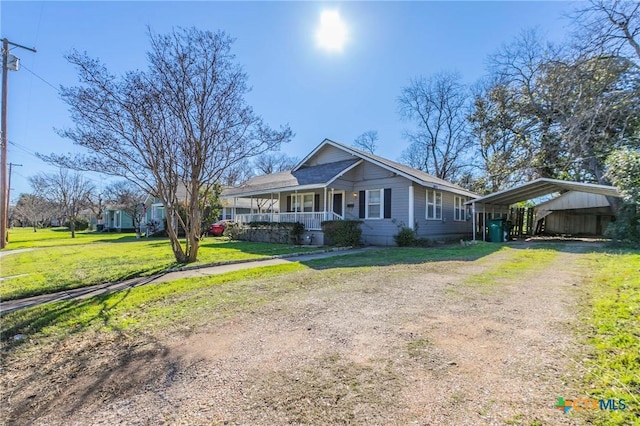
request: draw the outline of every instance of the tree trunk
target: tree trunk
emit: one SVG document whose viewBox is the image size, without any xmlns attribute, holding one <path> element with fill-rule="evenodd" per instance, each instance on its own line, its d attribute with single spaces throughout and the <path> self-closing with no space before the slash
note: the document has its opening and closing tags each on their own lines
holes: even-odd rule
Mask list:
<svg viewBox="0 0 640 426">
<path fill-rule="evenodd" d="M 189 261 L 187 256 L 181 245 L 179 240 L 177 231 L 173 225 L 173 219 L 175 214 L 177 214 L 172 207 L 165 207 L 167 213 L 166 222 L 167 226 L 166 230 L 170 241 L 173 253 L 177 263 L 186 263 Z"/>
<path fill-rule="evenodd" d="M 75 238 L 75 218 L 70 218 L 69 220 L 70 222 L 71 238 Z"/>
</svg>

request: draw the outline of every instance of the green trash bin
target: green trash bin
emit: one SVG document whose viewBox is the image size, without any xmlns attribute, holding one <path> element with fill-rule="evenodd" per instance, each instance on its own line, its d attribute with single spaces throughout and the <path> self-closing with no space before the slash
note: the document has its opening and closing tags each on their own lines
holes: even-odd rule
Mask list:
<svg viewBox="0 0 640 426">
<path fill-rule="evenodd" d="M 504 236 L 505 220 L 501 218 L 496 219 L 492 219 L 488 221 L 489 234 L 489 238 L 491 242 L 504 242 Z"/>
</svg>

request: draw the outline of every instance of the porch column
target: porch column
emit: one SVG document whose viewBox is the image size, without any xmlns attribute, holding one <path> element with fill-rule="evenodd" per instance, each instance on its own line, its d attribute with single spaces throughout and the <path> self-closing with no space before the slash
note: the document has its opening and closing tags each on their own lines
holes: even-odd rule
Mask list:
<svg viewBox="0 0 640 426">
<path fill-rule="evenodd" d="M 298 205 L 298 199 L 297 194 L 298 194 L 297 190 L 295 190 L 294 195 L 295 199 L 293 203 L 292 203 L 294 207 L 294 222 L 297 222 L 297 211 L 299 206 Z"/>
<path fill-rule="evenodd" d="M 281 192 L 278 192 L 278 222 L 281 222 L 281 211 L 280 213 L 281 207 Z"/>
<path fill-rule="evenodd" d="M 408 195 L 408 206 L 409 210 L 408 219 L 409 223 L 408 224 L 409 229 L 414 229 L 414 189 L 413 185 L 409 185 L 408 190 L 409 190 Z"/>
<path fill-rule="evenodd" d="M 335 209 L 334 202 L 334 198 L 335 188 L 332 188 L 331 191 L 331 200 L 330 205 L 331 213 L 331 220 L 335 219 L 334 218 L 334 213 Z M 342 211 L 343 209 L 343 219 L 345 216 L 345 212 L 343 207 Z M 343 194 L 343 204 L 344 202 L 345 194 L 344 196 Z"/>
<path fill-rule="evenodd" d="M 327 203 L 327 189 L 325 185 L 324 190 L 324 219 L 325 221 L 328 220 Z"/>
<path fill-rule="evenodd" d="M 472 214 L 473 220 L 472 218 L 473 230 L 473 241 L 476 241 L 476 230 L 477 224 L 476 217 L 475 200 L 472 204 Z"/>
<path fill-rule="evenodd" d="M 271 216 L 270 222 L 274 223 L 273 222 L 274 220 L 274 216 L 273 199 L 273 193 L 270 193 L 270 199 L 269 201 L 271 209 L 271 213 L 270 218 Z"/>
</svg>

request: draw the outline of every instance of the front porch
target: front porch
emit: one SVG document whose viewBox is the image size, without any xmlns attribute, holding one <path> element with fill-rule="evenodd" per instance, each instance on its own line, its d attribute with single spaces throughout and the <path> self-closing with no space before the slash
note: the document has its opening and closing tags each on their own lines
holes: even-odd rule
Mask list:
<svg viewBox="0 0 640 426">
<path fill-rule="evenodd" d="M 323 212 L 299 212 L 277 213 L 273 212 L 269 213 L 235 214 L 235 222 L 241 225 L 247 225 L 252 222 L 290 223 L 299 222 L 303 224 L 306 230 L 313 231 L 321 231 L 321 222 L 331 220 L 343 220 L 344 217 L 334 212 L 327 211 Z"/>
</svg>

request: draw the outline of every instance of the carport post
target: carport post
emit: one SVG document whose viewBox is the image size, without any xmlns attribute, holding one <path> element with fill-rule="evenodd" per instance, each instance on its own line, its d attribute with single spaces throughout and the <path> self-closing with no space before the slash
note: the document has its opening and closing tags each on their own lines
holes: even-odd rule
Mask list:
<svg viewBox="0 0 640 426">
<path fill-rule="evenodd" d="M 483 241 L 486 241 L 486 204 L 483 203 L 483 225 L 482 223 L 483 229 Z"/>
</svg>

